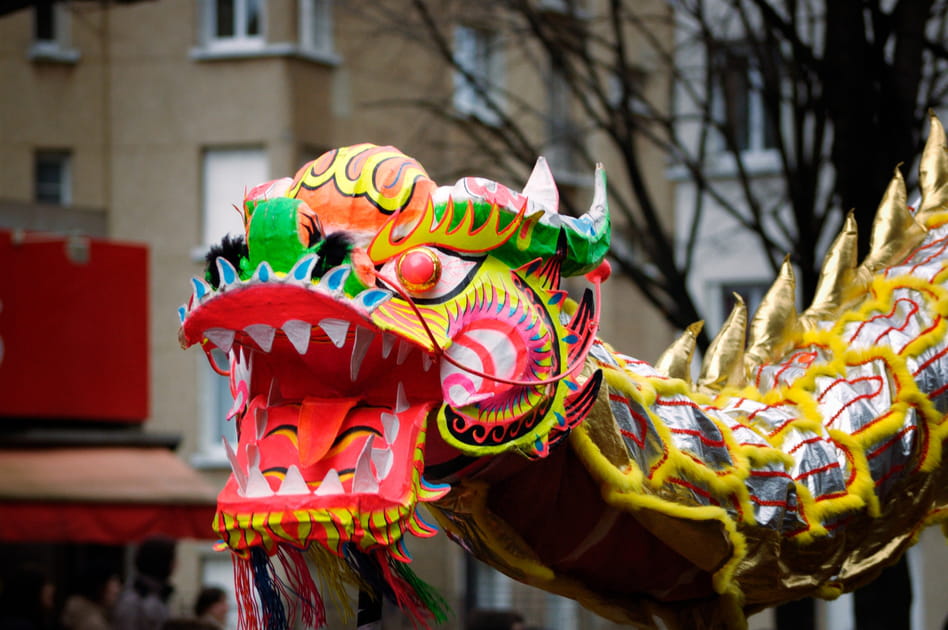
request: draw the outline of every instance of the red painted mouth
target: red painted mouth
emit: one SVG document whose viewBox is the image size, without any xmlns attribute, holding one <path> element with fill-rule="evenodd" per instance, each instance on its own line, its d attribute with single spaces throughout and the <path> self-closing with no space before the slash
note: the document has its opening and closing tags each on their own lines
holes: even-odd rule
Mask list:
<svg viewBox="0 0 948 630">
<path fill-rule="evenodd" d="M 299 286 L 256 284 L 217 294 L 190 311 L 181 330 L 184 342 L 227 350 L 231 359 L 231 387 L 236 401 L 231 412 L 238 420 L 238 445 L 227 445 L 233 473 L 219 497 L 218 530 L 233 550 L 285 541 L 300 546 L 315 540 L 338 552 L 340 542 L 356 542 L 363 548 L 392 545 L 413 522 L 415 503 L 444 493 L 428 490 L 421 479 L 427 418 L 439 399 L 440 387 L 433 360 L 408 341 L 380 330 L 365 316 L 337 298 Z M 399 374 L 413 375 L 402 381 Z"/>
</svg>

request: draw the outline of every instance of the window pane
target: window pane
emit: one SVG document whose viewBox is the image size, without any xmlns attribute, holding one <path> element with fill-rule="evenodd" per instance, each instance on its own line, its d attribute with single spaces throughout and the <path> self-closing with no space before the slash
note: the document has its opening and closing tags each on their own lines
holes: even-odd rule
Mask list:
<svg viewBox="0 0 948 630">
<path fill-rule="evenodd" d="M 211 383 L 213 383 L 212 404 L 211 435 L 207 436 L 213 446 L 219 445 L 221 436 L 226 437 L 231 444 L 235 444 L 237 440 L 236 420 L 227 421 L 226 416 L 233 403 L 233 398 L 230 391 L 229 379 L 218 374 L 209 367 Z M 223 351 L 215 348 L 211 351 L 212 357 L 218 367 L 224 370 L 229 370 L 229 359 Z"/>
<path fill-rule="evenodd" d="M 720 285 L 722 310 L 721 313 L 722 321 L 726 320 L 736 302 L 734 294 L 739 294 L 743 299 L 747 308 L 748 312 L 751 316 L 755 313 L 767 291 L 769 290 L 771 284 L 766 281 L 754 282 L 724 283 Z"/>
<path fill-rule="evenodd" d="M 247 14 L 246 19 L 246 35 L 251 36 L 257 36 L 261 34 L 261 30 L 260 26 L 261 20 L 261 0 L 246 0 L 246 10 Z"/>
<path fill-rule="evenodd" d="M 55 41 L 55 33 L 53 3 L 52 0 L 39 0 L 35 7 L 35 39 L 39 41 Z"/>
<path fill-rule="evenodd" d="M 215 15 L 216 19 L 215 26 L 215 35 L 218 37 L 234 37 L 235 33 L 235 7 L 234 5 L 237 0 L 216 0 L 215 5 Z"/>
<path fill-rule="evenodd" d="M 69 157 L 67 153 L 53 152 L 43 152 L 36 155 L 34 166 L 34 189 L 35 199 L 40 202 L 60 204 L 69 204 L 69 180 L 68 163 Z"/>
<path fill-rule="evenodd" d="M 300 11 L 302 45 L 310 50 L 325 53 L 331 53 L 333 48 L 332 37 L 332 19 L 331 0 L 301 0 Z"/>
<path fill-rule="evenodd" d="M 745 150 L 749 148 L 749 135 L 748 125 L 750 121 L 749 98 L 751 88 L 748 73 L 747 59 L 732 52 L 727 55 L 727 64 L 723 71 L 722 79 L 724 88 L 725 121 L 729 134 L 731 134 L 738 149 Z"/>
</svg>

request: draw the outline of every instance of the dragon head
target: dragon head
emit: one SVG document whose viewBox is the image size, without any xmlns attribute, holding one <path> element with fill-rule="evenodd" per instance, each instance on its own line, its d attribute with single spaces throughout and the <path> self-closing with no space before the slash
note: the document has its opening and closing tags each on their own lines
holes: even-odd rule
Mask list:
<svg viewBox="0 0 948 630">
<path fill-rule="evenodd" d="M 464 178 L 451 187 L 437 187 L 418 162 L 392 148 L 365 144 L 330 151 L 300 169 L 295 178 L 268 182 L 248 191 L 243 206 L 245 236 L 227 239 L 209 253 L 206 278 L 193 280 L 194 295 L 180 310 L 182 344 L 228 352 L 238 445 L 225 445 L 234 471 L 220 495 L 216 526 L 226 546 L 251 563 L 296 549 L 319 549 L 322 558 L 339 558 L 365 581 L 375 576 L 403 607 L 398 575 L 404 575 L 403 533 L 433 534 L 416 511 L 417 503 L 441 498 L 451 487 L 426 481 L 425 472 L 439 480 L 486 457 L 513 450 L 540 458 L 586 414 L 598 390 L 599 374 L 581 381 L 578 376 L 599 324 L 594 290 L 568 306 L 559 277 L 587 273 L 598 290 L 610 233 L 603 172 L 598 168 L 592 209 L 580 218 L 557 215 L 558 195 L 549 170 L 542 158 L 521 194 L 484 178 Z M 252 577 L 263 600 L 263 590 L 255 567 Z"/>
</svg>

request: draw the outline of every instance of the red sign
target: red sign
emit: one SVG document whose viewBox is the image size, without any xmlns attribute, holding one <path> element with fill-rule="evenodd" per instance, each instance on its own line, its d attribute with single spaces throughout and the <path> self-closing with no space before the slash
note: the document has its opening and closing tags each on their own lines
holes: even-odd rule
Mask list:
<svg viewBox="0 0 948 630">
<path fill-rule="evenodd" d="M 0 423 L 16 418 L 79 419 L 140 423 L 148 414 L 148 255 L 145 246 L 113 243 L 108 240 L 0 230 Z"/>
</svg>

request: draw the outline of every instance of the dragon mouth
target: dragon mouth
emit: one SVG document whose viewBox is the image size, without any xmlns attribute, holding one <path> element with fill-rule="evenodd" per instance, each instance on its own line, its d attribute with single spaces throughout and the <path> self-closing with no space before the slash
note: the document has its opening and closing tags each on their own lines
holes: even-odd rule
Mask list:
<svg viewBox="0 0 948 630">
<path fill-rule="evenodd" d="M 228 416 L 236 418 L 239 438 L 236 446 L 225 443 L 233 472 L 220 494 L 215 525 L 229 547 L 239 552 L 260 544 L 269 549 L 277 542 L 302 547 L 314 541 L 339 554 L 344 543 L 355 543 L 364 549 L 394 546 L 406 529 L 425 536 L 429 529 L 415 517 L 415 503 L 440 497 L 446 491 L 428 487 L 422 477 L 427 416 L 437 409 L 439 387 L 437 359 L 409 341 L 382 330 L 372 322 L 368 312 L 355 309 L 345 299 L 291 284 L 271 285 L 258 283 L 215 294 L 191 307 L 181 329 L 184 344 L 201 343 L 205 350 L 215 347 L 229 353 L 234 404 Z M 411 374 L 413 378 L 401 380 L 398 374 Z"/>
</svg>

